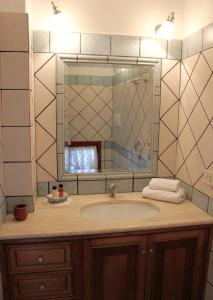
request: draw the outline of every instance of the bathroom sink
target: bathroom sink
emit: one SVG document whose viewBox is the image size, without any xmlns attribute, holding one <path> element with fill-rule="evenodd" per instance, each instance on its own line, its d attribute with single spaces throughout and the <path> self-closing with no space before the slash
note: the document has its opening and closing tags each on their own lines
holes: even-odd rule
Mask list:
<svg viewBox="0 0 213 300">
<path fill-rule="evenodd" d="M 151 217 L 159 213 L 159 208 L 153 204 L 145 203 L 137 201 L 120 201 L 114 200 L 116 201 L 97 203 L 84 206 L 81 210 L 81 215 L 88 218 L 95 220 L 114 221 L 120 221 L 139 220 L 143 220 Z"/>
</svg>

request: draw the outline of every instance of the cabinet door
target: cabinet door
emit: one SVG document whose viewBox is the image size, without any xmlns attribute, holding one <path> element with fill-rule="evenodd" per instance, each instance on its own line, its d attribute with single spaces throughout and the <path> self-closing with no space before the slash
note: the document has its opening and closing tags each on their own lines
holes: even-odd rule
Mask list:
<svg viewBox="0 0 213 300">
<path fill-rule="evenodd" d="M 146 237 L 140 236 L 136 236 L 132 237 L 121 237 L 97 239 L 85 241 L 84 250 L 84 300 L 144 300 L 145 269 L 146 251 Z"/>
<path fill-rule="evenodd" d="M 193 230 L 189 231 L 181 231 L 170 233 L 151 234 L 148 239 L 147 262 L 147 281 L 146 300 L 196 300 L 201 299 L 201 292 L 202 288 L 206 257 L 206 252 L 208 245 L 205 234 L 205 230 Z"/>
</svg>

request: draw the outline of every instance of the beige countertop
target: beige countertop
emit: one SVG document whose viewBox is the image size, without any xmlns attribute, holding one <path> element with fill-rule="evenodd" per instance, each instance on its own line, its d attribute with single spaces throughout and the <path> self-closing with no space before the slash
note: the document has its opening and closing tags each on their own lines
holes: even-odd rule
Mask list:
<svg viewBox="0 0 213 300">
<path fill-rule="evenodd" d="M 60 236 L 66 236 L 83 235 L 103 233 L 110 233 L 141 230 L 149 230 L 165 228 L 183 227 L 193 225 L 213 224 L 213 218 L 209 215 L 194 205 L 190 201 L 186 200 L 180 204 L 175 204 L 142 198 L 142 193 L 123 193 L 116 195 L 115 201 L 125 201 L 130 200 L 149 203 L 157 207 L 159 211 L 156 215 L 144 220 L 135 219 L 121 220 L 96 220 L 85 217 L 81 215 L 81 209 L 87 205 L 98 202 L 113 201 L 108 195 L 101 194 L 97 195 L 73 195 L 69 204 L 61 206 L 55 206 L 47 203 L 45 197 L 39 197 L 36 203 L 36 208 L 34 213 L 30 213 L 25 221 L 17 222 L 12 214 L 7 215 L 5 220 L 0 229 L 0 240 L 10 239 L 25 238 Z"/>
</svg>

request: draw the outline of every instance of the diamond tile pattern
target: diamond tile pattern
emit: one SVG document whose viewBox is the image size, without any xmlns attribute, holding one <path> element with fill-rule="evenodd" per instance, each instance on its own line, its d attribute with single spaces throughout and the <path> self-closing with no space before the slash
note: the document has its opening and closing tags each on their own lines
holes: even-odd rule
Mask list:
<svg viewBox="0 0 213 300">
<path fill-rule="evenodd" d="M 213 129 L 211 125 L 213 114 L 213 76 L 212 72 L 213 58 L 213 53 L 212 49 L 210 49 L 183 60 L 181 68 L 185 68 L 187 72 L 188 76 L 181 77 L 181 82 L 180 86 L 183 86 L 183 92 L 180 101 L 178 135 L 178 142 L 176 164 L 176 177 L 189 184 L 210 197 L 212 196 L 212 191 L 202 180 L 204 169 L 210 169 L 213 163 Z M 186 81 L 188 82 L 185 88 L 184 87 Z"/>
<path fill-rule="evenodd" d="M 180 84 L 180 78 L 181 68 L 179 60 L 174 60 L 172 61 L 164 59 L 162 63 L 162 69 L 161 92 L 161 98 L 160 121 L 159 144 L 158 167 L 158 176 L 162 177 L 175 175 L 176 169 L 176 165 L 175 161 L 177 148 L 178 117 L 179 104 Z"/>
<path fill-rule="evenodd" d="M 213 49 L 208 50 L 185 59 L 181 63 L 177 60 L 162 60 L 161 109 L 159 150 L 158 163 L 158 176 L 169 176 L 173 175 L 211 197 L 211 191 L 202 182 L 202 175 L 205 168 L 212 168 L 213 164 L 212 138 L 213 132 L 213 107 L 212 103 L 213 95 Z M 37 174 L 38 181 L 48 181 L 56 178 L 56 160 L 55 135 L 50 123 L 46 124 L 44 119 L 49 117 L 47 108 L 55 102 L 55 77 L 48 75 L 53 73 L 55 56 L 37 53 L 34 60 L 36 84 L 35 89 L 36 99 L 45 94 L 45 103 L 36 101 L 36 121 L 39 129 L 40 141 L 46 138 L 47 142 L 42 147 L 38 147 L 37 154 L 38 163 Z M 71 127 L 68 131 L 78 139 L 88 135 L 94 128 L 91 123 L 96 118 L 104 122 L 95 133 L 95 139 L 106 137 L 109 141 L 112 137 L 111 126 L 109 122 L 109 111 L 113 103 L 105 99 L 105 94 L 110 93 L 109 87 L 77 85 L 72 87 L 69 91 L 73 100 L 77 97 L 81 104 L 81 110 L 75 110 L 69 111 L 70 106 L 67 106 L 66 117 L 72 120 L 80 115 L 88 127 L 83 126 L 83 133 L 79 133 L 79 129 Z M 133 146 L 138 137 L 138 127 L 146 138 L 150 129 L 147 124 L 141 129 L 141 120 L 145 120 L 150 103 L 146 102 L 142 108 L 139 104 L 140 94 L 135 91 L 135 86 L 128 84 L 127 80 L 125 84 L 120 82 L 120 88 L 116 90 L 118 85 L 114 86 L 118 98 L 122 100 L 122 107 L 118 107 L 117 113 L 121 111 L 123 106 L 129 106 L 128 110 L 122 112 L 122 123 L 127 124 L 125 134 L 119 136 L 121 142 L 128 144 L 130 150 L 133 150 Z M 137 112 L 137 118 L 133 118 L 131 111 Z M 176 166 L 174 166 L 173 154 L 176 159 Z M 56 115 L 52 117 L 56 123 Z M 208 140 L 208 149 L 205 148 Z M 149 142 L 144 140 L 143 144 Z M 170 139 L 165 139 L 166 135 Z M 42 87 L 40 91 L 38 86 Z"/>
<path fill-rule="evenodd" d="M 153 109 L 152 103 L 153 99 L 152 86 L 153 85 L 152 81 L 146 82 L 148 83 L 141 82 L 138 84 L 133 84 L 130 79 L 119 83 L 113 86 L 113 112 L 120 116 L 120 126 L 113 126 L 113 141 L 117 144 L 126 149 L 130 152 L 138 155 L 145 160 L 147 160 L 151 146 L 152 142 L 152 131 Z M 151 67 L 149 72 L 152 72 Z"/>
<path fill-rule="evenodd" d="M 51 181 L 55 181 L 57 177 L 56 145 L 56 95 L 55 66 L 55 55 L 48 55 L 44 53 L 36 53 L 34 56 L 34 69 L 35 83 L 34 87 L 35 93 L 35 111 L 36 133 L 36 152 L 37 174 L 37 182 Z"/>
<path fill-rule="evenodd" d="M 68 140 L 76 141 L 80 139 L 93 141 L 98 139 L 102 141 L 108 141 L 112 139 L 112 86 L 79 85 L 65 85 L 65 116 L 65 139 Z"/>
</svg>

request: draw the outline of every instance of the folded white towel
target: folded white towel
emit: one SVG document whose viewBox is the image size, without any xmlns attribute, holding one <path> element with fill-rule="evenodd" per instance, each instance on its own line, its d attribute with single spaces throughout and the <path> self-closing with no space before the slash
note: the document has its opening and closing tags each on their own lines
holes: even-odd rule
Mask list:
<svg viewBox="0 0 213 300">
<path fill-rule="evenodd" d="M 153 178 L 149 183 L 149 188 L 153 189 L 154 190 L 160 190 L 176 192 L 179 190 L 180 181 L 178 180 L 169 179 L 159 178 Z"/>
<path fill-rule="evenodd" d="M 157 200 L 169 202 L 176 203 L 181 203 L 185 198 L 185 193 L 184 189 L 180 189 L 176 192 L 165 191 L 161 190 L 154 190 L 150 189 L 148 186 L 144 188 L 142 193 L 144 197 Z"/>
</svg>

